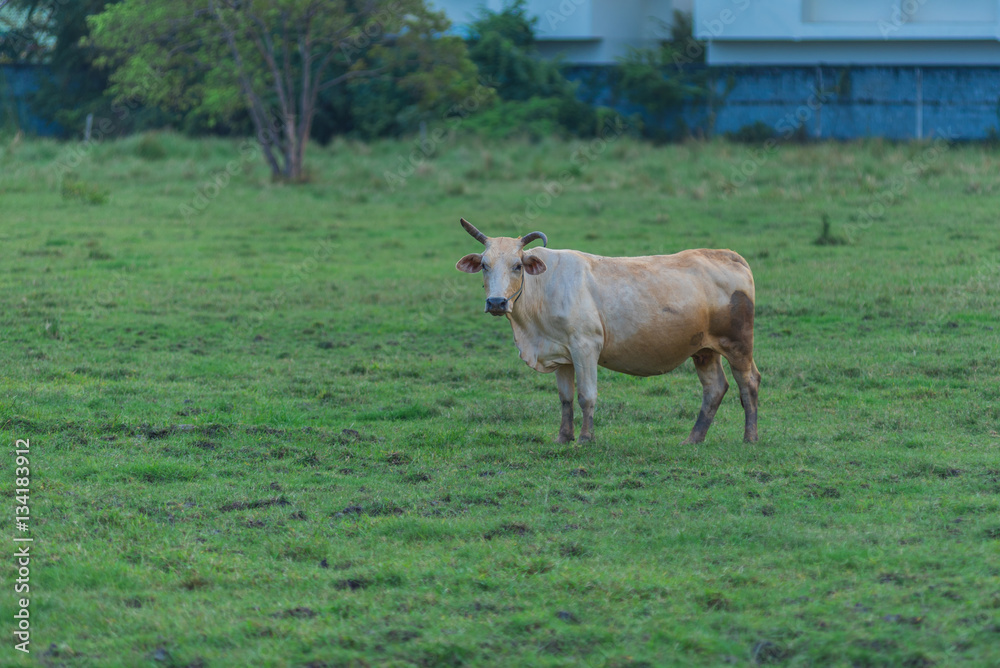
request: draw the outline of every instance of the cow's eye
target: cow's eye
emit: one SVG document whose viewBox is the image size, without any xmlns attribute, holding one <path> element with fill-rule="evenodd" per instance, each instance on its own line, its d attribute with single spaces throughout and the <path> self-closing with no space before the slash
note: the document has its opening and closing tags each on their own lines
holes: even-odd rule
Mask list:
<svg viewBox="0 0 1000 668">
<path fill-rule="evenodd" d="M 520 271 L 522 267 L 522 265 L 520 264 L 516 264 L 513 269 L 515 270 L 513 271 Z"/>
<path fill-rule="evenodd" d="M 482 263 L 481 266 L 483 272 L 485 272 L 489 270 L 489 266 L 484 263 Z"/>
</svg>

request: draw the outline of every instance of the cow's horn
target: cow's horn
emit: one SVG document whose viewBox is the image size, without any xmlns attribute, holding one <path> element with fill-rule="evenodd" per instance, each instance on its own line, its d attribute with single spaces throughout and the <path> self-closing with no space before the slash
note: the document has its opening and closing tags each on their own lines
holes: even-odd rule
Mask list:
<svg viewBox="0 0 1000 668">
<path fill-rule="evenodd" d="M 478 241 L 485 245 L 487 241 L 487 237 L 474 226 L 463 218 L 461 218 L 460 221 L 465 230 Z"/>
<path fill-rule="evenodd" d="M 547 238 L 545 234 L 539 231 L 535 231 L 529 233 L 521 238 L 521 243 L 522 247 L 533 241 L 537 239 L 542 239 L 543 245 L 547 247 Z"/>
</svg>

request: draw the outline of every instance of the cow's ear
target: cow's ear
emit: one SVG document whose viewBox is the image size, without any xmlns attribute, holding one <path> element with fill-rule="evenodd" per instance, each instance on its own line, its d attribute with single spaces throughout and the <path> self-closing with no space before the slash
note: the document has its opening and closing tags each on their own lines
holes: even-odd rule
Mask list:
<svg viewBox="0 0 1000 668">
<path fill-rule="evenodd" d="M 460 259 L 456 265 L 456 268 L 460 271 L 468 273 L 478 273 L 482 268 L 482 254 L 469 254 Z"/>
<path fill-rule="evenodd" d="M 525 273 L 532 275 L 537 275 L 545 272 L 547 268 L 543 261 L 537 257 L 530 255 L 525 255 L 522 259 L 522 263 Z"/>
</svg>

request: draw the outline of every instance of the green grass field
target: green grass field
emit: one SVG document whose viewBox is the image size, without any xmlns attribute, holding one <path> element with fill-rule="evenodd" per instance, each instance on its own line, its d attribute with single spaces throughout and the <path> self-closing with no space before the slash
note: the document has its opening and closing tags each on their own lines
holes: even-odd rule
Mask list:
<svg viewBox="0 0 1000 668">
<path fill-rule="evenodd" d="M 3 560 L 0 664 L 60 666 L 810 666 L 1000 666 L 1000 152 L 981 146 L 867 143 L 752 147 L 713 142 L 654 147 L 622 137 L 603 145 L 447 142 L 402 182 L 385 180 L 415 148 L 404 141 L 311 148 L 311 184 L 271 184 L 265 166 L 234 142 L 149 134 L 86 149 L 44 141 L 0 140 L 0 431 L 8 450 L 1 478 L 4 551 L 14 554 L 14 536 L 33 536 L 30 572 L 31 656 L 14 650 L 17 564 Z M 667 253 L 694 247 L 734 248 L 753 266 L 757 288 L 756 360 L 762 372 L 759 444 L 744 445 L 738 394 L 731 388 L 703 445 L 681 447 L 700 406 L 701 389 L 690 361 L 668 376 L 641 380 L 601 370 L 595 444 L 555 445 L 560 416 L 554 376 L 535 373 L 519 360 L 507 321 L 484 315 L 481 280 L 455 271 L 455 261 L 480 247 L 457 224 L 462 215 L 492 236 L 542 230 L 552 246 L 612 255 Z M 30 439 L 30 533 L 15 530 L 15 439 Z"/>
</svg>

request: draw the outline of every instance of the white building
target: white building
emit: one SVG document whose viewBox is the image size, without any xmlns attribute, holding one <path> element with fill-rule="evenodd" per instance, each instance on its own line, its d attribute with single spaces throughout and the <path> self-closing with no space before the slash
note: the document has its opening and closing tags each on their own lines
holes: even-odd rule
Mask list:
<svg viewBox="0 0 1000 668">
<path fill-rule="evenodd" d="M 618 58 L 625 56 L 630 48 L 644 48 L 656 46 L 657 41 L 668 37 L 675 9 L 687 12 L 692 11 L 692 0 L 526 0 L 527 14 L 538 17 L 536 37 L 540 54 L 544 57 L 561 56 L 564 61 L 572 64 L 607 65 L 616 63 Z M 499 12 L 505 3 L 501 0 L 430 0 L 429 4 L 435 9 L 444 10 L 449 19 L 460 29 L 474 20 L 482 7 Z"/>
<path fill-rule="evenodd" d="M 694 0 L 694 27 L 696 37 L 708 41 L 707 60 L 710 65 L 804 65 L 827 64 L 893 65 L 1000 65 L 1000 1 L 989 0 Z"/>
</svg>

